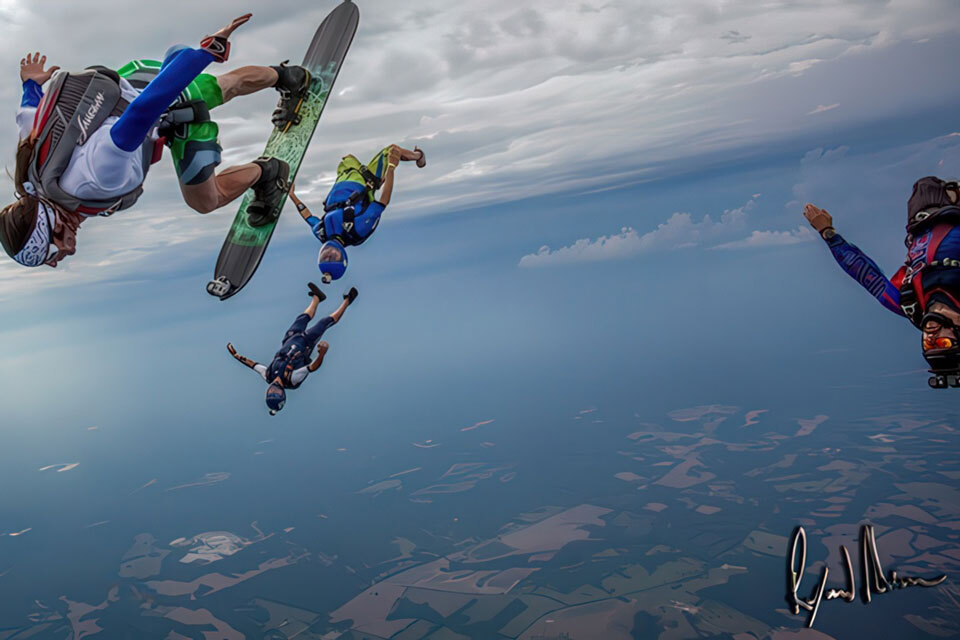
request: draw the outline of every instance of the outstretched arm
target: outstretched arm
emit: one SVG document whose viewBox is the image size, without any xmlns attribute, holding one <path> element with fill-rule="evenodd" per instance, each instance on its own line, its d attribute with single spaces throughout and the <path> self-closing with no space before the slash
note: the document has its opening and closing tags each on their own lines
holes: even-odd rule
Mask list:
<svg viewBox="0 0 960 640">
<path fill-rule="evenodd" d="M 888 279 L 884 275 L 880 268 L 864 253 L 857 247 L 833 231 L 826 240 L 828 246 L 833 256 L 842 269 L 885 307 L 898 315 L 904 315 L 900 305 L 900 296 L 899 289 Z"/>
<path fill-rule="evenodd" d="M 289 190 L 289 195 L 291 200 L 295 205 L 300 216 L 312 226 L 316 223 L 315 222 L 319 222 L 319 219 L 312 215 L 310 209 L 295 195 L 295 184 L 291 183 Z M 311 217 L 312 219 L 314 222 L 311 222 Z"/>
<path fill-rule="evenodd" d="M 238 353 L 233 346 L 231 342 L 227 344 L 227 349 L 230 353 L 237 361 L 250 368 L 253 369 L 258 365 L 258 363 Z"/>
<path fill-rule="evenodd" d="M 899 303 L 900 299 L 899 290 L 895 284 L 885 277 L 881 269 L 860 249 L 837 234 L 833 226 L 832 218 L 828 212 L 808 203 L 804 209 L 804 215 L 825 241 L 830 249 L 831 253 L 842 269 L 885 307 L 898 315 L 904 315 Z"/>
<path fill-rule="evenodd" d="M 321 341 L 317 347 L 318 354 L 316 359 L 311 362 L 308 366 L 309 372 L 314 372 L 319 369 L 329 348 L 329 344 L 325 341 Z"/>
<path fill-rule="evenodd" d="M 32 54 L 28 53 L 20 62 L 20 77 L 22 82 L 23 92 L 20 108 L 17 113 L 17 120 L 20 130 L 20 138 L 25 139 L 30 135 L 37 107 L 43 96 L 42 85 L 60 68 L 56 65 L 45 70 L 46 56 L 36 52 Z"/>
<path fill-rule="evenodd" d="M 249 13 L 235 19 L 229 24 L 203 40 L 200 49 L 185 48 L 163 64 L 159 73 L 131 103 L 110 129 L 110 136 L 115 145 L 122 150 L 132 152 L 140 146 L 165 110 L 177 99 L 180 94 L 212 61 L 222 62 L 226 60 L 229 49 L 228 39 L 234 30 L 251 19 Z"/>
<path fill-rule="evenodd" d="M 385 206 L 389 204 L 392 194 L 392 190 L 394 185 L 395 171 L 397 164 L 401 159 L 401 149 L 395 145 L 391 147 L 388 157 L 388 163 L 381 189 L 376 201 Z"/>
</svg>

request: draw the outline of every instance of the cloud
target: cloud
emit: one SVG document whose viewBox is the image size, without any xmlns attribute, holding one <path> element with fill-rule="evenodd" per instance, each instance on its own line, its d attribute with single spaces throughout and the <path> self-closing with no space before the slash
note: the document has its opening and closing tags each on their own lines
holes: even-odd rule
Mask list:
<svg viewBox="0 0 960 640">
<path fill-rule="evenodd" d="M 792 188 L 792 197 L 785 205 L 799 219 L 803 203 L 811 202 L 829 210 L 837 227 L 863 239 L 862 233 L 884 235 L 902 233 L 903 213 L 914 181 L 923 175 L 938 175 L 946 180 L 960 178 L 960 136 L 951 133 L 900 146 L 868 152 L 843 146 L 809 150 L 802 158 L 797 179 Z M 867 206 L 867 194 L 886 205 L 879 209 Z M 892 243 L 887 259 L 901 259 L 900 250 Z"/>
<path fill-rule="evenodd" d="M 813 115 L 832 110 L 840 106 L 840 102 L 828 105 L 819 105 L 811 111 L 806 114 L 808 115 Z"/>
<path fill-rule="evenodd" d="M 792 245 L 812 241 L 818 238 L 817 234 L 812 231 L 808 226 L 800 225 L 796 229 L 788 231 L 765 231 L 755 230 L 745 239 L 724 243 L 711 248 L 715 249 L 737 249 Z"/>
<path fill-rule="evenodd" d="M 694 247 L 743 228 L 748 211 L 755 207 L 755 201 L 751 199 L 744 206 L 724 211 L 717 222 L 707 214 L 699 221 L 695 221 L 690 213 L 675 212 L 655 229 L 641 235 L 632 227 L 625 227 L 617 234 L 591 239 L 580 239 L 571 245 L 552 250 L 547 246 L 543 246 L 535 253 L 522 256 L 519 267 L 535 267 L 584 262 L 600 261 L 625 258 L 648 252 Z"/>
<path fill-rule="evenodd" d="M 954 25 L 908 0 L 872 12 L 872 0 L 782 4 L 773 23 L 764 5 L 693 0 L 681 3 L 584 1 L 559 5 L 545 0 L 456 3 L 435 0 L 401 3 L 390 0 L 364 0 L 356 37 L 297 180 L 305 195 L 317 202 L 331 185 L 337 160 L 347 152 L 368 157 L 388 142 L 425 146 L 431 162 L 424 172 L 402 165 L 390 214 L 395 217 L 431 215 L 573 189 L 586 190 L 656 178 L 674 166 L 695 167 L 702 154 L 722 154 L 725 158 L 816 131 L 822 119 L 796 120 L 809 74 L 817 74 L 817 86 L 845 106 L 831 126 L 854 126 L 904 108 L 912 91 L 924 94 L 926 104 L 950 104 L 957 90 L 924 62 L 942 60 L 936 41 L 953 33 Z M 95 4 L 53 0 L 39 5 L 13 1 L 0 10 L 6 25 L 0 55 L 11 61 L 36 48 L 35 34 L 44 33 L 43 48 L 51 63 L 80 68 L 97 63 L 118 66 L 132 57 L 158 57 L 173 41 L 195 43 L 237 12 L 228 0 L 209 0 L 199 21 L 193 1 L 169 0 L 146 32 L 122 0 L 98 0 Z M 236 205 L 212 216 L 192 215 L 182 203 L 168 159 L 152 170 L 138 208 L 100 223 L 95 234 L 84 225 L 78 254 L 47 276 L 0 270 L 0 298 L 28 289 L 155 273 L 158 265 L 180 262 L 180 250 L 216 252 Z M 230 61 L 207 70 L 215 75 L 248 64 L 274 64 L 286 58 L 296 59 L 335 0 L 310 4 L 281 0 L 258 7 L 253 20 L 234 35 Z M 238 98 L 214 111 L 224 149 L 224 167 L 258 156 L 269 133 L 274 91 Z M 0 96 L 12 109 L 20 96 L 15 74 L 0 87 Z M 913 47 L 897 57 L 904 69 L 891 69 L 884 52 L 897 45 Z M 866 88 L 850 78 L 875 76 L 881 67 L 888 82 Z M 15 148 L 13 126 L 0 129 L 0 150 Z M 923 78 L 905 67 L 932 69 Z M 281 220 L 280 235 L 298 226 Z"/>
</svg>

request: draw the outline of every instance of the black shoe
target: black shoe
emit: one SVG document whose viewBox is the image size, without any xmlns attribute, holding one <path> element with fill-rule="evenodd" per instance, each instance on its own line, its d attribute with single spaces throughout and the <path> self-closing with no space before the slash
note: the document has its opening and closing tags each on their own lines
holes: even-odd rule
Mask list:
<svg viewBox="0 0 960 640">
<path fill-rule="evenodd" d="M 348 303 L 352 303 L 358 296 L 358 291 L 355 287 L 351 287 L 349 291 L 343 295 L 343 299 L 348 300 Z"/>
<path fill-rule="evenodd" d="M 277 129 L 285 130 L 288 126 L 294 126 L 300 123 L 300 108 L 309 91 L 312 77 L 308 69 L 301 66 L 287 66 L 285 62 L 277 66 L 271 66 L 278 74 L 278 80 L 274 87 L 280 92 L 281 96 L 277 106 L 272 116 L 272 122 Z"/>
<path fill-rule="evenodd" d="M 286 162 L 277 158 L 263 156 L 253 161 L 257 165 L 261 167 L 261 177 L 251 186 L 254 190 L 254 198 L 247 207 L 249 225 L 255 227 L 261 227 L 275 221 L 280 215 L 280 202 L 288 190 L 289 166 Z"/>
<path fill-rule="evenodd" d="M 308 285 L 308 295 L 311 297 L 317 297 L 321 303 L 326 299 L 326 296 L 315 283 L 309 282 Z"/>
</svg>

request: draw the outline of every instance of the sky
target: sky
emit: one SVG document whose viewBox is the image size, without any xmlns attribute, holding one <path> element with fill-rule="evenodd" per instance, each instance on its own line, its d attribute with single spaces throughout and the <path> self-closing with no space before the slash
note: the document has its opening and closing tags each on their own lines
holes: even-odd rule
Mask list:
<svg viewBox="0 0 960 640">
<path fill-rule="evenodd" d="M 350 252 L 350 270 L 321 309 L 331 311 L 342 288 L 357 285 L 361 297 L 326 337 L 332 345 L 325 363 L 272 419 L 265 412 L 262 381 L 227 356 L 228 340 L 248 357 L 268 362 L 288 325 L 307 303 L 306 282 L 316 278 L 316 240 L 288 206 L 257 276 L 239 295 L 220 303 L 203 292 L 236 207 L 201 216 L 183 206 L 168 159 L 153 168 L 137 208 L 84 224 L 76 253 L 55 269 L 26 270 L 5 259 L 0 265 L 0 482 L 16 487 L 20 472 L 53 463 L 109 459 L 109 467 L 92 470 L 106 485 L 121 477 L 133 487 L 162 474 L 189 479 L 226 466 L 241 443 L 271 437 L 312 438 L 296 463 L 369 442 L 407 443 L 442 437 L 440 429 L 507 415 L 517 427 L 593 405 L 641 415 L 704 403 L 788 404 L 813 414 L 915 399 L 949 411 L 953 397 L 928 391 L 916 334 L 907 322 L 886 311 L 843 274 L 800 215 L 805 201 L 828 208 L 839 232 L 865 250 L 890 274 L 902 263 L 905 207 L 913 181 L 924 175 L 960 178 L 960 130 L 955 119 L 958 15 L 951 1 L 735 1 L 407 2 L 360 0 L 360 26 L 297 180 L 299 196 L 318 209 L 341 155 L 371 156 L 389 142 L 426 149 L 428 168 L 400 167 L 392 202 L 374 239 Z M 124 2 L 0 2 L 0 59 L 9 60 L 9 78 L 0 88 L 10 118 L 0 137 L 12 166 L 19 87 L 16 61 L 37 49 L 66 69 L 159 55 L 174 42 L 193 44 L 241 11 L 231 1 L 171 2 L 146 25 Z M 234 36 L 231 60 L 211 72 L 298 58 L 333 1 L 265 3 Z M 268 134 L 276 95 L 270 91 L 233 101 L 215 111 L 227 166 L 257 157 Z M 5 510 L 26 522 L 44 513 L 29 495 L 11 492 Z M 110 504 L 87 497 L 91 522 L 109 517 Z"/>
<path fill-rule="evenodd" d="M 958 177 L 960 142 L 952 116 L 960 85 L 950 81 L 957 25 L 948 2 L 619 2 L 458 4 L 441 2 L 394 3 L 363 1 L 359 30 L 298 178 L 298 192 L 317 208 L 341 154 L 371 155 L 388 142 L 427 149 L 428 169 L 401 166 L 393 201 L 375 240 L 351 252 L 350 283 L 362 289 L 362 304 L 350 313 L 366 330 L 337 327 L 333 354 L 357 348 L 350 366 L 405 352 L 425 379 L 447 371 L 497 366 L 488 362 L 447 361 L 447 351 L 425 346 L 444 337 L 466 357 L 489 359 L 489 345 L 515 345 L 514 359 L 541 342 L 550 349 L 600 338 L 581 331 L 595 313 L 611 324 L 603 339 L 629 342 L 643 362 L 662 345 L 645 340 L 634 313 L 645 314 L 665 332 L 696 320 L 697 334 L 743 336 L 796 322 L 832 295 L 830 318 L 855 317 L 847 332 L 886 333 L 897 346 L 913 335 L 903 321 L 886 314 L 839 271 L 799 213 L 809 200 L 835 213 L 837 228 L 892 273 L 901 260 L 900 225 L 912 181 L 925 174 Z M 10 261 L 0 263 L 0 361 L 8 397 L 39 401 L 55 389 L 59 402 L 22 412 L 38 417 L 70 410 L 107 376 L 126 389 L 114 395 L 122 408 L 172 393 L 193 370 L 204 372 L 189 388 L 250 398 L 243 411 L 259 412 L 257 385 L 220 353 L 228 339 L 263 361 L 303 301 L 303 284 L 315 276 L 315 242 L 296 215 L 283 216 L 259 275 L 242 294 L 220 305 L 202 293 L 234 207 L 203 216 L 184 207 L 166 159 L 153 169 L 137 208 L 83 225 L 77 254 L 55 269 L 24 270 Z M 59 66 L 120 65 L 129 58 L 160 55 L 173 42 L 194 42 L 236 14 L 233 3 L 209 2 L 198 18 L 189 3 L 173 1 L 148 30 L 124 13 L 122 3 L 100 2 L 93 11 L 70 2 L 2 3 L 0 15 L 8 35 L 0 44 L 0 54 L 11 61 L 11 78 L 0 90 L 10 107 L 11 126 L 0 131 L 0 146 L 14 148 L 17 59 L 38 48 Z M 234 35 L 231 61 L 211 72 L 295 58 L 332 3 L 277 3 L 263 7 Z M 268 133 L 275 95 L 270 91 L 238 99 L 216 110 L 226 166 L 255 157 Z M 884 356 L 891 370 L 920 369 L 913 343 L 899 359 L 882 349 L 849 350 L 849 360 Z M 806 340 L 832 349 L 842 331 L 833 320 L 808 329 Z M 197 352 L 196 331 L 216 326 L 215 336 Z M 780 317 L 759 326 L 750 319 L 772 307 Z M 355 347 L 360 330 L 373 334 L 366 348 Z M 404 345 L 422 344 L 424 351 L 387 343 L 393 334 Z M 629 303 L 617 298 L 624 288 L 638 296 Z M 716 288 L 703 289 L 710 276 L 722 278 Z"/>
<path fill-rule="evenodd" d="M 952 132 L 944 107 L 957 95 L 956 83 L 948 82 L 956 26 L 949 2 L 864 2 L 628 2 L 528 3 L 362 2 L 360 28 L 298 182 L 300 192 L 318 201 L 332 182 L 337 159 L 346 153 L 367 157 L 389 141 L 429 150 L 430 171 L 406 171 L 390 215 L 391 220 L 429 217 L 546 194 L 614 188 L 798 158 L 819 147 L 831 156 L 847 134 L 854 155 L 872 147 L 927 141 Z M 17 103 L 16 61 L 27 51 L 40 49 L 59 66 L 119 65 L 131 58 L 160 55 L 173 42 L 192 43 L 233 17 L 233 3 L 207 2 L 201 20 L 186 2 L 171 2 L 146 31 L 137 18 L 122 19 L 124 3 L 100 2 L 95 12 L 71 2 L 3 2 L 0 12 L 8 36 L 0 44 L 0 55 L 11 61 L 11 79 L 0 91 L 12 110 Z M 83 229 L 80 253 L 55 271 L 24 273 L 9 262 L 0 266 L 4 298 L 15 291 L 142 275 L 157 256 L 171 254 L 200 259 L 223 234 L 226 214 L 199 217 L 182 205 L 168 161 L 153 169 L 145 195 L 134 211 Z M 218 73 L 247 64 L 273 64 L 296 57 L 332 3 L 275 3 L 254 10 L 254 18 L 235 35 L 230 62 L 209 70 Z M 276 96 L 271 91 L 240 98 L 218 110 L 225 166 L 249 160 L 260 153 Z M 592 230 L 590 240 L 612 236 L 607 252 L 626 250 L 616 239 L 624 226 L 641 236 L 679 212 L 699 220 L 718 211 L 680 212 L 670 208 L 639 212 L 625 205 L 619 219 Z M 791 242 L 806 238 L 794 219 L 765 227 L 755 218 L 733 242 Z M 280 222 L 279 237 L 289 238 L 304 231 L 292 215 Z M 16 129 L 4 128 L 0 144 L 12 149 Z M 684 217 L 669 224 L 683 234 Z M 753 193 L 745 188 L 740 205 Z M 530 267 L 546 258 L 525 260 Z M 570 238 L 557 250 L 582 238 Z"/>
</svg>

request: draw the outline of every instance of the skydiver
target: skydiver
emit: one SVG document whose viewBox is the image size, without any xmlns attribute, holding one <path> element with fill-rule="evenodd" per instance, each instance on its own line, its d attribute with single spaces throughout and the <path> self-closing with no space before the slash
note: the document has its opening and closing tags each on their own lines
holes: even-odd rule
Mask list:
<svg viewBox="0 0 960 640">
<path fill-rule="evenodd" d="M 889 281 L 877 265 L 858 248 L 841 237 L 834 229 L 832 217 L 826 210 L 807 203 L 803 211 L 805 217 L 826 242 L 840 267 L 889 310 L 908 319 L 921 333 L 921 349 L 933 375 L 929 380 L 931 388 L 960 387 L 960 205 L 960 184 L 929 176 L 916 181 L 907 205 L 906 245 L 907 256 L 904 264 Z"/>
<path fill-rule="evenodd" d="M 359 296 L 356 288 L 351 288 L 343 297 L 343 301 L 333 313 L 308 328 L 309 323 L 313 319 L 319 303 L 327 297 L 314 283 L 308 283 L 309 294 L 312 298 L 310 305 L 295 320 L 285 334 L 280 348 L 269 365 L 264 365 L 238 354 L 231 343 L 227 343 L 227 349 L 235 359 L 258 373 L 268 384 L 265 399 L 270 415 L 274 415 L 282 409 L 286 400 L 285 389 L 297 389 L 309 375 L 320 367 L 329 348 L 329 343 L 319 340 L 328 328 L 339 321 L 347 307 Z M 317 350 L 317 358 L 309 361 L 315 346 Z"/>
<path fill-rule="evenodd" d="M 341 277 L 347 268 L 347 255 L 344 247 L 360 245 L 370 237 L 378 226 L 382 213 L 390 201 L 394 184 L 394 170 L 400 161 L 414 161 L 420 169 L 426 166 L 425 153 L 416 146 L 412 151 L 394 144 L 382 149 L 367 165 L 362 165 L 354 155 L 344 156 L 338 166 L 336 180 L 324 202 L 324 212 L 318 219 L 294 193 L 294 184 L 290 185 L 290 196 L 302 218 L 309 224 L 314 234 L 322 244 L 318 257 L 318 267 L 322 274 L 322 281 L 326 284 Z"/>
<path fill-rule="evenodd" d="M 135 204 L 150 164 L 160 159 L 158 122 L 167 111 L 168 119 L 161 124 L 171 150 L 184 201 L 198 213 L 207 213 L 230 202 L 252 186 L 255 192 L 251 223 L 266 223 L 286 190 L 289 167 L 281 159 L 263 158 L 213 174 L 221 159 L 217 124 L 209 120 L 209 110 L 234 98 L 274 86 L 282 95 L 274 117 L 275 125 L 295 118 L 290 109 L 309 88 L 311 74 L 300 66 L 245 66 L 218 77 L 201 72 L 211 62 L 225 62 L 229 53 L 229 36 L 252 16 L 246 13 L 202 41 L 199 50 L 180 45 L 169 48 L 163 63 L 143 60 L 129 63 L 116 72 L 99 66 L 100 82 L 119 83 L 120 103 L 108 114 L 94 101 L 81 102 L 81 92 L 67 90 L 80 74 L 61 82 L 61 74 L 54 81 L 55 90 L 45 98 L 41 88 L 60 67 L 45 68 L 46 58 L 38 52 L 21 59 L 20 71 L 24 94 L 17 117 L 20 133 L 14 178 L 18 201 L 0 210 L 0 242 L 9 256 L 24 266 L 52 266 L 76 251 L 76 232 L 83 220 L 94 215 L 107 215 Z M 77 122 L 74 146 L 52 115 L 66 112 L 66 122 Z"/>
</svg>

